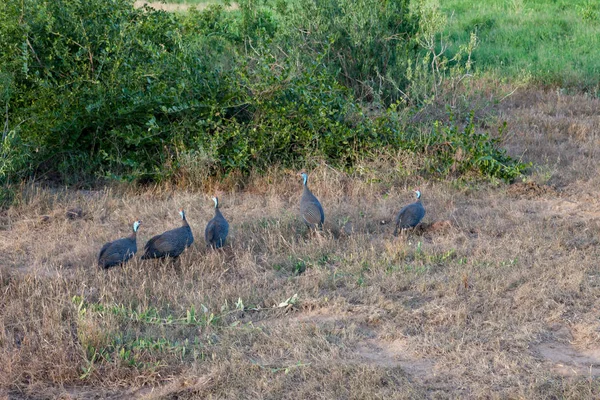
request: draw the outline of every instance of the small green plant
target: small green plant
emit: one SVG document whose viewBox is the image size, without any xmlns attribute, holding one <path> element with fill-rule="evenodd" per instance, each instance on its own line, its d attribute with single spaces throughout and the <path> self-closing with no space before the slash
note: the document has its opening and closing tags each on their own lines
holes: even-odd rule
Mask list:
<svg viewBox="0 0 600 400">
<path fill-rule="evenodd" d="M 588 0 L 582 5 L 578 7 L 580 16 L 584 21 L 588 21 L 592 22 L 597 21 L 600 17 L 600 4 L 596 1 Z"/>
<path fill-rule="evenodd" d="M 299 260 L 295 262 L 292 268 L 292 273 L 295 275 L 299 275 L 305 272 L 307 267 L 307 266 L 306 262 L 302 260 Z"/>
<path fill-rule="evenodd" d="M 423 143 L 430 150 L 426 150 L 433 155 L 430 160 L 430 167 L 441 176 L 458 176 L 466 174 L 470 171 L 475 171 L 482 175 L 510 181 L 521 176 L 530 165 L 518 161 L 509 156 L 500 144 L 506 124 L 500 127 L 497 135 L 493 137 L 484 132 L 476 132 L 472 111 L 465 126 L 461 128 L 454 121 L 452 114 L 450 116 L 450 125 L 445 125 L 436 121 L 432 134 L 424 138 Z"/>
</svg>

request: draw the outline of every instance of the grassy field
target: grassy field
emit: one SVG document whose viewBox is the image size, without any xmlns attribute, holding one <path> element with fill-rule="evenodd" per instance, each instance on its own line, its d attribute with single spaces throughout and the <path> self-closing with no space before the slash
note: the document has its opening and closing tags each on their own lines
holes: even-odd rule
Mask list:
<svg viewBox="0 0 600 400">
<path fill-rule="evenodd" d="M 495 72 L 498 76 L 518 79 L 531 78 L 538 84 L 586 90 L 597 95 L 600 86 L 600 53 L 596 50 L 600 45 L 600 3 L 588 0 L 558 0 L 554 1 L 540 0 L 525 1 L 521 0 L 506 1 L 488 0 L 475 3 L 463 0 L 440 1 L 441 8 L 448 16 L 449 25 L 447 31 L 450 41 L 456 44 L 467 43 L 471 32 L 476 31 L 480 42 L 473 55 L 475 66 L 481 70 Z"/>
<path fill-rule="evenodd" d="M 466 398 L 587 399 L 600 397 L 600 323 L 597 312 L 600 305 L 599 230 L 599 100 L 531 90 L 515 94 L 500 103 L 494 115 L 509 122 L 509 151 L 536 163 L 529 180 L 511 185 L 467 184 L 456 181 L 427 181 L 416 176 L 399 178 L 394 171 L 396 164 L 417 167 L 419 161 L 405 155 L 364 166 L 354 177 L 324 166 L 311 172 L 309 184 L 324 205 L 326 220 L 324 233 L 308 234 L 296 214 L 302 185 L 295 171 L 278 171 L 252 180 L 241 190 L 233 182 L 201 192 L 178 189 L 79 191 L 44 190 L 25 186 L 22 202 L 1 215 L 0 324 L 0 394 L 8 398 L 227 398 L 289 399 Z M 144 220 L 137 239 L 140 246 L 153 235 L 179 225 L 177 208 L 184 206 L 197 241 L 177 262 L 143 262 L 136 258 L 124 267 L 100 272 L 94 264 L 102 243 L 126 235 L 134 218 Z M 391 220 L 402 205 L 414 201 L 409 188 L 420 186 L 427 211 L 425 222 L 450 220 L 450 229 L 394 239 Z M 202 233 L 213 212 L 209 195 L 220 194 L 223 213 L 232 225 L 230 244 L 222 251 L 206 251 Z M 66 218 L 66 210 L 81 207 L 81 217 Z"/>
<path fill-rule="evenodd" d="M 506 121 L 504 145 L 514 157 L 533 164 L 525 177 L 510 185 L 493 180 L 429 179 L 421 173 L 424 161 L 411 154 L 388 155 L 358 166 L 352 175 L 324 164 L 310 171 L 309 186 L 322 202 L 326 218 L 323 232 L 308 232 L 297 215 L 302 186 L 296 171 L 273 168 L 268 174 L 242 179 L 233 174 L 204 188 L 112 186 L 96 190 L 79 190 L 23 184 L 14 205 L 0 214 L 0 399 L 512 399 L 600 399 L 600 245 L 600 100 L 588 93 L 598 89 L 598 7 L 592 1 L 488 1 L 473 5 L 461 0 L 449 0 L 441 5 L 451 18 L 448 30 L 451 40 L 460 44 L 477 25 L 480 44 L 473 56 L 477 66 L 487 72 L 455 92 L 451 107 L 459 114 L 473 107 L 478 130 L 494 133 Z M 95 264 L 102 244 L 129 234 L 133 220 L 143 220 L 138 236 L 139 249 L 153 235 L 181 225 L 177 211 L 184 207 L 196 242 L 176 261 L 140 261 L 139 255 L 126 265 L 103 272 Z M 423 222 L 431 228 L 393 238 L 393 217 L 403 205 L 415 201 L 411 189 L 420 187 L 427 213 Z M 210 196 L 219 195 L 222 211 L 231 226 L 228 244 L 219 252 L 207 249 L 203 239 L 204 228 L 214 212 Z M 447 116 L 441 99 L 412 116 L 417 123 Z"/>
</svg>

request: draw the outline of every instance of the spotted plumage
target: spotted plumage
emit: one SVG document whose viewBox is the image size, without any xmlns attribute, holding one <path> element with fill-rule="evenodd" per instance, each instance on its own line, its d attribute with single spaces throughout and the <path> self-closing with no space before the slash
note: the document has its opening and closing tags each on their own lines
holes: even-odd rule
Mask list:
<svg viewBox="0 0 600 400">
<path fill-rule="evenodd" d="M 145 252 L 141 259 L 146 259 L 172 257 L 175 258 L 179 256 L 187 247 L 191 246 L 194 240 L 191 229 L 186 219 L 184 210 L 183 209 L 179 212 L 182 219 L 182 226 L 152 237 L 145 245 Z"/>
<path fill-rule="evenodd" d="M 421 202 L 421 192 L 417 189 L 415 192 L 417 199 L 417 201 L 402 208 L 398 214 L 396 218 L 396 226 L 394 232 L 394 236 L 397 236 L 399 230 L 402 230 L 412 228 L 419 224 L 425 215 L 425 209 Z"/>
<path fill-rule="evenodd" d="M 101 249 L 98 258 L 98 264 L 100 267 L 105 269 L 125 263 L 134 256 L 137 251 L 137 231 L 142 221 L 135 221 L 133 224 L 133 231 L 130 236 L 106 243 Z"/>
<path fill-rule="evenodd" d="M 301 175 L 303 179 L 303 191 L 300 203 L 300 214 L 305 223 L 311 228 L 316 227 L 321 229 L 325 218 L 323 209 L 318 199 L 312 193 L 307 186 L 308 176 L 306 172 L 302 172 Z"/>
<path fill-rule="evenodd" d="M 217 249 L 223 246 L 228 235 L 229 228 L 229 224 L 222 214 L 219 208 L 219 202 L 217 197 L 212 197 L 215 205 L 215 215 L 208 223 L 205 230 L 205 240 L 208 246 Z"/>
</svg>

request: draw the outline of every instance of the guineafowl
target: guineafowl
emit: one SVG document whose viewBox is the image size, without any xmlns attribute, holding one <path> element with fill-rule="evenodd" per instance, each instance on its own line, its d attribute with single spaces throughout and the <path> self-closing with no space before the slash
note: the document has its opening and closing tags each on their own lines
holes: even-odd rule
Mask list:
<svg viewBox="0 0 600 400">
<path fill-rule="evenodd" d="M 145 245 L 145 251 L 142 259 L 146 259 L 172 257 L 175 258 L 179 256 L 183 251 L 193 243 L 194 239 L 191 229 L 186 219 L 185 213 L 182 208 L 179 212 L 183 222 L 181 227 L 170 230 L 151 238 Z"/>
<path fill-rule="evenodd" d="M 321 229 L 325 218 L 323 209 L 318 199 L 312 194 L 307 185 L 308 176 L 306 172 L 302 172 L 301 175 L 303 179 L 303 191 L 300 203 L 300 214 L 307 225 L 312 228 L 316 226 Z"/>
<path fill-rule="evenodd" d="M 133 224 L 133 232 L 130 236 L 106 243 L 101 249 L 98 258 L 98 265 L 102 268 L 107 269 L 111 267 L 125 263 L 131 258 L 132 258 L 137 251 L 137 242 L 136 238 L 138 229 L 141 224 L 141 221 L 135 221 Z"/>
<path fill-rule="evenodd" d="M 396 225 L 394 233 L 394 236 L 397 236 L 399 230 L 402 230 L 415 227 L 422 220 L 425 215 L 425 209 L 421 202 L 421 192 L 417 189 L 415 192 L 417 199 L 417 201 L 402 208 L 398 214 L 396 218 Z"/>
<path fill-rule="evenodd" d="M 219 209 L 219 203 L 217 197 L 212 197 L 215 204 L 215 216 L 208 223 L 205 230 L 205 240 L 208 246 L 217 249 L 223 246 L 227 237 L 229 229 L 229 225 Z"/>
</svg>

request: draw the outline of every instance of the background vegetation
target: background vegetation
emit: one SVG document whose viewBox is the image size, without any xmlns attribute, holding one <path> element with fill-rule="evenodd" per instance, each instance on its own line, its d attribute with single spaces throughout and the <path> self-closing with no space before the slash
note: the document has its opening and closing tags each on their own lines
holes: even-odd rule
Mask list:
<svg viewBox="0 0 600 400">
<path fill-rule="evenodd" d="M 464 43 L 469 40 L 471 32 L 475 31 L 479 40 L 479 46 L 473 51 L 472 58 L 478 69 L 494 73 L 497 77 L 509 78 L 513 81 L 529 80 L 534 84 L 573 91 L 585 91 L 597 97 L 600 90 L 600 53 L 594 50 L 600 46 L 600 3 L 592 0 L 524 0 L 502 1 L 487 0 L 475 3 L 463 0 L 440 1 L 441 8 L 449 17 L 446 32 L 451 42 Z M 450 54 L 455 50 L 449 49 Z"/>
<path fill-rule="evenodd" d="M 130 0 L 93 0 L 84 2 L 27 0 L 0 4 L 0 37 L 5 44 L 0 51 L 0 99 L 5 118 L 0 179 L 5 185 L 33 178 L 80 185 L 106 179 L 135 181 L 195 180 L 230 172 L 243 173 L 276 165 L 298 168 L 323 161 L 346 169 L 380 149 L 418 151 L 428 161 L 422 173 L 442 173 L 451 167 L 509 180 L 519 175 L 524 166 L 512 160 L 495 144 L 496 132 L 480 134 L 469 127 L 463 129 L 465 113 L 457 123 L 413 126 L 409 116 L 438 98 L 446 78 L 459 78 L 471 72 L 468 56 L 475 46 L 474 39 L 458 49 L 450 60 L 432 45 L 444 23 L 436 8 L 407 0 L 389 1 L 240 1 L 234 12 L 213 4 L 202 10 L 176 14 L 145 8 L 136 9 Z M 453 157 L 459 148 L 464 157 Z"/>
</svg>

